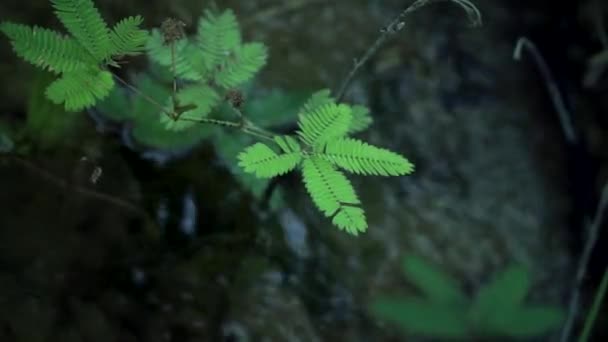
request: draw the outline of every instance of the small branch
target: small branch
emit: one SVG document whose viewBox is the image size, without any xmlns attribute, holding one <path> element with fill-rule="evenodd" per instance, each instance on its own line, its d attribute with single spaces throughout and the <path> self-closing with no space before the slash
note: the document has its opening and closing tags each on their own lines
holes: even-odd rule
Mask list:
<svg viewBox="0 0 608 342">
<path fill-rule="evenodd" d="M 543 79 L 549 93 L 551 99 L 557 111 L 563 132 L 567 141 L 572 144 L 576 144 L 578 140 L 572 121 L 572 116 L 566 106 L 560 92 L 556 82 L 549 68 L 541 54 L 533 43 L 525 37 L 521 37 L 517 42 L 514 51 L 513 58 L 518 61 L 520 61 L 522 57 L 522 51 L 525 47 L 529 51 L 532 56 L 537 67 L 539 68 L 542 79 Z"/>
<path fill-rule="evenodd" d="M 235 122 L 215 119 L 203 118 L 194 119 L 192 118 L 179 118 L 179 120 L 183 120 L 188 121 L 216 125 L 235 129 L 247 134 L 266 140 L 273 141 L 274 134 L 270 132 L 264 130 L 256 126 L 252 123 L 248 121 L 244 123 L 240 122 Z"/>
<path fill-rule="evenodd" d="M 150 227 L 156 227 L 155 221 L 142 209 L 130 202 L 120 198 L 107 194 L 95 191 L 84 187 L 71 184 L 67 181 L 56 176 L 33 163 L 27 160 L 13 154 L 0 154 L 0 158 L 8 159 L 20 165 L 30 171 L 37 174 L 41 178 L 50 183 L 62 189 L 71 190 L 76 193 L 83 196 L 88 197 L 104 202 L 131 212 L 139 216 L 146 221 Z"/>
<path fill-rule="evenodd" d="M 166 112 L 163 106 L 152 98 L 139 90 L 139 89 L 127 82 L 117 75 L 113 73 L 112 72 L 113 77 L 125 86 L 136 94 L 140 96 L 150 103 L 158 107 L 161 111 Z"/>
<path fill-rule="evenodd" d="M 602 279 L 594 299 L 592 307 L 586 319 L 584 327 L 578 339 L 578 342 L 585 342 L 589 341 L 590 334 L 594 325 L 598 314 L 607 292 L 608 288 L 608 266 L 604 272 Z"/>
<path fill-rule="evenodd" d="M 568 316 L 562 332 L 560 341 L 565 342 L 569 341 L 576 317 L 577 317 L 579 309 L 580 294 L 584 281 L 588 264 L 594 247 L 598 238 L 600 229 L 604 219 L 604 215 L 605 211 L 608 206 L 608 182 L 603 186 L 601 197 L 594 217 L 589 227 L 588 234 L 581 258 L 578 267 L 576 275 L 573 293 L 569 305 Z M 606 277 L 606 272 L 603 276 Z"/>
<path fill-rule="evenodd" d="M 351 70 L 342 83 L 336 96 L 338 102 L 342 101 L 351 83 L 359 70 L 368 62 L 371 57 L 375 55 L 380 48 L 386 41 L 390 37 L 403 29 L 405 25 L 405 18 L 417 10 L 432 3 L 442 1 L 449 1 L 458 5 L 464 9 L 472 26 L 475 27 L 482 25 L 482 16 L 478 9 L 468 0 L 417 0 L 403 11 L 384 28 L 380 30 L 380 35 L 361 57 L 354 60 L 354 64 Z"/>
</svg>

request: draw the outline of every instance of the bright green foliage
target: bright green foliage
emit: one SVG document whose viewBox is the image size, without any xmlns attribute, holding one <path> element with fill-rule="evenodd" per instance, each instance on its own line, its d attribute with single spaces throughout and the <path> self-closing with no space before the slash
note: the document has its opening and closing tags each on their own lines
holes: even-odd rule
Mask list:
<svg viewBox="0 0 608 342">
<path fill-rule="evenodd" d="M 331 103 L 316 108 L 312 111 L 300 116 L 298 124 L 300 130 L 298 134 L 303 142 L 311 146 L 319 146 L 333 139 L 344 136 L 348 132 L 352 118 L 352 112 L 349 106 L 345 105 L 338 105 Z"/>
<path fill-rule="evenodd" d="M 461 290 L 457 282 L 440 270 L 418 258 L 409 257 L 404 260 L 403 270 L 408 280 L 419 288 L 425 297 L 385 297 L 374 300 L 370 308 L 371 312 L 381 318 L 395 323 L 407 333 L 432 337 L 470 340 L 476 337 L 495 338 L 507 337 L 526 338 L 543 335 L 560 326 L 564 316 L 562 311 L 551 307 L 525 305 L 524 300 L 531 287 L 530 274 L 523 268 L 513 265 L 497 275 L 495 279 L 481 288 L 473 299 L 467 298 Z"/>
<path fill-rule="evenodd" d="M 91 0 L 52 0 L 56 15 L 70 34 L 69 38 L 55 31 L 6 22 L 0 23 L 0 29 L 10 40 L 17 55 L 34 65 L 61 75 L 59 79 L 50 85 L 46 92 L 49 99 L 55 103 L 64 104 L 65 110 L 78 111 L 92 106 L 108 95 L 114 86 L 113 76 L 104 69 L 105 65 L 116 65 L 112 59 L 119 56 L 136 54 L 141 50 L 148 33 L 138 28 L 142 21 L 141 17 L 131 17 L 120 22 L 110 31 Z"/>
<path fill-rule="evenodd" d="M 110 72 L 97 69 L 88 69 L 88 70 L 65 73 L 58 79 L 49 85 L 46 91 L 46 94 L 49 100 L 56 104 L 64 104 L 66 110 L 71 111 L 78 111 L 94 105 L 97 101 L 109 95 L 114 85 L 114 81 Z"/>
<path fill-rule="evenodd" d="M 247 148 L 243 153 L 239 154 L 240 166 L 244 167 L 245 172 L 253 173 L 260 178 L 270 178 L 282 175 L 294 169 L 298 164 L 302 158 L 299 148 L 290 152 L 278 154 L 265 144 L 257 143 Z"/>
<path fill-rule="evenodd" d="M 393 152 L 373 146 L 361 141 L 350 138 L 340 138 L 334 140 L 327 144 L 322 152 L 317 154 L 322 158 L 327 160 L 341 168 L 356 174 L 369 175 L 394 176 L 408 174 L 413 172 L 413 165 L 405 158 Z"/>
<path fill-rule="evenodd" d="M 367 107 L 359 105 L 353 105 L 351 108 L 351 122 L 349 126 L 348 132 L 352 134 L 361 132 L 367 129 L 374 122 Z M 302 107 L 299 116 L 316 111 L 319 108 L 325 105 L 329 105 L 335 103 L 335 99 L 332 97 L 329 89 L 324 89 L 314 93 Z"/>
<path fill-rule="evenodd" d="M 328 217 L 335 215 L 332 222 L 341 229 L 345 230 L 351 234 L 356 235 L 360 232 L 365 231 L 367 225 L 363 210 L 355 206 L 361 204 L 350 182 L 344 175 L 328 162 L 320 158 L 306 158 L 302 165 L 302 173 L 305 186 L 313 201 L 322 212 Z"/>
<path fill-rule="evenodd" d="M 196 106 L 196 110 L 189 111 L 188 116 L 189 120 L 206 117 L 219 103 L 219 95 L 242 85 L 253 78 L 258 71 L 265 65 L 268 53 L 266 47 L 260 43 L 243 43 L 238 23 L 232 11 L 227 10 L 219 14 L 207 11 L 199 21 L 197 35 L 192 39 L 185 38 L 176 42 L 166 43 L 160 32 L 154 30 L 147 44 L 148 53 L 152 60 L 168 69 L 176 77 L 186 80 L 199 82 L 193 85 L 187 85 L 179 92 L 191 94 L 197 93 L 199 98 L 195 100 L 191 95 L 184 102 L 178 93 L 178 103 L 173 105 L 185 106 L 190 104 Z M 183 129 L 191 126 L 191 124 L 165 124 L 168 129 Z M 205 85 L 207 92 L 200 92 L 201 84 Z M 186 117 L 180 115 L 177 121 Z M 195 90 L 190 90 L 191 87 L 199 87 Z"/>
<path fill-rule="evenodd" d="M 313 112 L 323 105 L 327 105 L 335 103 L 335 99 L 331 95 L 331 91 L 328 89 L 322 89 L 312 94 L 310 98 L 305 102 L 300 111 L 298 115 L 301 116 L 306 115 L 309 113 Z"/>
<path fill-rule="evenodd" d="M 56 15 L 66 28 L 68 32 L 72 35 L 81 46 L 85 49 L 98 61 L 108 58 L 112 48 L 110 40 L 110 32 L 105 22 L 91 0 L 52 0 Z"/>
<path fill-rule="evenodd" d="M 7 35 L 11 41 L 15 52 L 18 56 L 31 63 L 43 69 L 57 73 L 77 71 L 85 69 L 95 61 L 88 55 L 83 53 L 82 49 L 76 41 L 61 34 L 54 31 L 34 26 L 30 27 L 25 25 L 8 22 L 4 22 L 0 24 L 0 31 Z"/>
<path fill-rule="evenodd" d="M 225 166 L 246 191 L 248 191 L 253 197 L 259 201 L 266 200 L 265 196 L 270 180 L 267 178 L 260 178 L 251 173 L 246 172 L 238 165 L 239 161 L 239 152 L 243 151 L 246 147 L 252 143 L 253 139 L 249 136 L 229 131 L 219 130 L 215 130 L 212 141 L 219 158 L 225 165 Z M 272 193 L 268 203 L 270 209 L 276 209 L 283 206 L 284 198 L 284 192 L 280 187 L 276 187 Z"/>
<path fill-rule="evenodd" d="M 262 178 L 272 177 L 283 174 L 293 169 L 298 162 L 301 166 L 304 184 L 315 205 L 339 228 L 355 235 L 367 229 L 365 213 L 351 183 L 339 169 L 365 175 L 404 175 L 413 172 L 413 165 L 405 158 L 395 153 L 346 137 L 350 131 L 353 115 L 353 109 L 345 104 L 336 104 L 325 89 L 314 94 L 304 104 L 299 113 L 297 140 L 293 137 L 274 138 L 283 153 L 278 154 L 270 147 L 262 143 L 258 143 L 247 149 L 239 155 L 240 165 L 247 172 L 255 174 Z"/>
</svg>

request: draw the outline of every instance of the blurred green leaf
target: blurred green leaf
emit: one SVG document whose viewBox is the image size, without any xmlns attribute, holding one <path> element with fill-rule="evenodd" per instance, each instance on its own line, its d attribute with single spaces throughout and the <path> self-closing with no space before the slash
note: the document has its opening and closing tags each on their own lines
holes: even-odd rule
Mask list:
<svg viewBox="0 0 608 342">
<path fill-rule="evenodd" d="M 488 316 L 480 330 L 493 336 L 501 335 L 522 338 L 543 335 L 561 326 L 564 317 L 564 313 L 558 309 L 547 307 L 523 307 L 518 309 L 502 310 L 496 307 L 496 315 Z"/>
<path fill-rule="evenodd" d="M 71 134 L 77 130 L 78 124 L 82 122 L 83 117 L 82 113 L 76 112 L 66 112 L 62 105 L 57 105 L 51 102 L 46 98 L 45 91 L 46 87 L 54 80 L 51 74 L 40 72 L 33 79 L 30 95 L 27 104 L 27 116 L 24 131 L 25 135 L 35 142 L 41 147 L 46 148 L 52 148 L 59 144 L 68 141 Z"/>
<path fill-rule="evenodd" d="M 279 89 L 272 89 L 270 92 L 252 95 L 252 99 L 245 102 L 244 113 L 254 122 L 263 127 L 279 126 L 291 123 L 295 124 L 297 120 L 297 111 L 310 95 L 310 92 L 300 91 L 286 91 Z"/>
<path fill-rule="evenodd" d="M 352 114 L 353 116 L 350 127 L 349 132 L 353 133 L 357 133 L 365 130 L 373 123 L 373 119 L 368 108 L 364 106 L 358 105 L 354 105 L 350 108 L 352 108 Z"/>
<path fill-rule="evenodd" d="M 530 276 L 526 269 L 520 266 L 513 265 L 508 268 L 499 274 L 488 284 L 480 289 L 474 301 L 472 309 L 478 317 L 488 316 L 497 311 L 498 308 L 503 311 L 520 306 L 523 302 L 531 286 Z"/>
<path fill-rule="evenodd" d="M 469 333 L 465 314 L 466 308 L 462 307 L 432 302 L 417 298 L 380 298 L 372 302 L 370 309 L 372 313 L 384 320 L 389 321 L 398 325 L 407 333 L 437 337 L 442 338 L 462 338 L 468 336 Z"/>
<path fill-rule="evenodd" d="M 112 120 L 117 121 L 125 121 L 132 118 L 131 104 L 128 97 L 127 92 L 123 87 L 115 86 L 109 95 L 109 96 L 104 99 L 97 105 L 97 109 L 106 117 Z"/>
<path fill-rule="evenodd" d="M 420 258 L 413 256 L 408 256 L 404 258 L 402 267 L 406 278 L 412 283 L 431 300 L 438 303 L 462 303 L 466 301 L 466 296 L 461 290 L 458 283 L 439 269 Z"/>
</svg>

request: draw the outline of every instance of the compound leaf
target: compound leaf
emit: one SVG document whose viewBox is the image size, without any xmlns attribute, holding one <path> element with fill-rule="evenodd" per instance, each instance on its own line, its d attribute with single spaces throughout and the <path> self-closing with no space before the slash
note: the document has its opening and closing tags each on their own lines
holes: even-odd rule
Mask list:
<svg viewBox="0 0 608 342">
<path fill-rule="evenodd" d="M 466 302 L 466 296 L 462 291 L 457 282 L 439 269 L 419 257 L 409 256 L 404 259 L 402 267 L 404 273 L 408 280 L 415 285 L 419 290 L 423 292 L 430 301 L 438 303 L 450 304 L 457 303 L 462 303 Z"/>
<path fill-rule="evenodd" d="M 179 40 L 173 43 L 173 52 L 171 46 L 164 43 L 164 39 L 159 30 L 152 30 L 146 45 L 146 48 L 151 59 L 161 65 L 168 68 L 173 72 L 173 68 L 177 77 L 185 80 L 198 81 L 203 78 L 203 74 L 193 61 L 197 57 L 201 58 L 202 54 L 198 53 L 196 49 L 190 44 L 188 40 L 184 39 Z"/>
<path fill-rule="evenodd" d="M 199 21 L 197 36 L 197 42 L 200 49 L 204 52 L 203 57 L 206 63 L 207 68 L 210 70 L 221 64 L 227 57 L 227 56 L 241 45 L 241 38 L 240 29 L 236 18 L 234 14 L 231 10 L 227 10 L 218 15 L 210 11 L 205 11 L 205 15 Z"/>
<path fill-rule="evenodd" d="M 3 22 L 0 26 L 0 30 L 10 39 L 14 50 L 17 55 L 32 64 L 42 68 L 56 73 L 76 71 L 85 69 L 95 64 L 95 60 L 90 57 L 74 39 L 69 38 L 54 31 L 38 27 L 30 27 L 25 25 L 8 22 Z"/>
<path fill-rule="evenodd" d="M 300 130 L 297 132 L 303 142 L 311 146 L 320 146 L 332 139 L 344 136 L 348 131 L 352 118 L 350 107 L 346 105 L 338 105 L 332 103 L 323 105 L 304 115 L 300 115 L 298 125 Z"/>
<path fill-rule="evenodd" d="M 114 85 L 113 75 L 108 71 L 96 70 L 92 70 L 64 73 L 61 77 L 50 84 L 46 91 L 47 97 L 54 103 L 59 104 L 63 103 L 66 110 L 71 111 L 78 111 L 92 106 L 99 100 L 103 99 L 109 95 Z"/>
<path fill-rule="evenodd" d="M 430 336 L 438 338 L 463 338 L 468 337 L 469 333 L 465 315 L 462 308 L 423 300 L 418 298 L 378 298 L 371 303 L 370 308 L 371 312 L 382 319 L 396 324 L 407 333 L 419 335 Z"/>
<path fill-rule="evenodd" d="M 302 158 L 301 152 L 297 151 L 282 154 L 278 154 L 265 144 L 261 143 L 257 143 L 247 148 L 238 156 L 239 164 L 246 172 L 255 174 L 258 178 L 270 178 L 284 174 L 292 170 L 298 165 Z"/>
<path fill-rule="evenodd" d="M 413 172 L 413 164 L 403 157 L 396 153 L 370 145 L 364 142 L 355 139 L 347 138 L 342 138 L 328 141 L 324 148 L 318 155 L 341 168 L 356 174 L 369 175 L 391 176 L 404 175 Z"/>
<path fill-rule="evenodd" d="M 267 49 L 262 43 L 247 43 L 236 49 L 233 56 L 224 56 L 224 59 L 228 61 L 221 66 L 219 71 L 215 75 L 215 82 L 219 85 L 225 88 L 231 88 L 236 87 L 251 79 L 266 63 L 267 57 Z"/>
<path fill-rule="evenodd" d="M 331 96 L 331 91 L 328 89 L 323 89 L 313 93 L 310 97 L 304 104 L 300 110 L 299 115 L 305 115 L 312 112 L 316 110 L 320 107 L 326 105 L 335 103 L 335 100 Z"/>
<path fill-rule="evenodd" d="M 127 17 L 120 21 L 114 26 L 110 35 L 110 40 L 112 44 L 112 48 L 111 55 L 136 55 L 141 53 L 145 48 L 146 43 L 148 39 L 148 31 L 139 28 L 143 21 L 142 16 L 135 16 L 133 17 Z"/>
<path fill-rule="evenodd" d="M 520 306 L 523 302 L 531 286 L 530 276 L 526 269 L 522 267 L 513 265 L 497 275 L 492 281 L 480 289 L 475 299 L 473 306 L 473 310 L 477 312 L 479 316 L 489 315 L 500 307 L 503 310 Z"/>
<path fill-rule="evenodd" d="M 98 62 L 108 58 L 112 51 L 110 39 L 110 32 L 105 22 L 91 0 L 51 0 L 55 9 L 56 15 L 70 33 Z"/>
<path fill-rule="evenodd" d="M 323 159 L 314 157 L 304 158 L 302 166 L 303 181 L 308 192 L 316 206 L 323 212 L 326 217 L 330 217 L 334 215 L 333 223 L 341 229 L 355 235 L 368 229 L 363 209 L 356 207 L 360 202 L 349 180 L 339 171 L 334 168 L 330 163 Z"/>
</svg>

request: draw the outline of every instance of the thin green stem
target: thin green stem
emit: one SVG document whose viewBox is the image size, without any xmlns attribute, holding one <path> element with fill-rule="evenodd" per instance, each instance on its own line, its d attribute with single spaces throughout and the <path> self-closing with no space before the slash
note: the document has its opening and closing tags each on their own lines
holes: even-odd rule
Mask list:
<svg viewBox="0 0 608 342">
<path fill-rule="evenodd" d="M 579 263 L 574 284 L 573 294 L 570 299 L 568 316 L 563 328 L 560 341 L 565 342 L 570 341 L 570 337 L 573 329 L 575 320 L 579 312 L 579 305 L 581 289 L 582 288 L 587 271 L 587 267 L 591 257 L 592 252 L 598 239 L 600 229 L 604 220 L 604 216 L 606 209 L 608 206 L 608 181 L 603 187 L 601 197 L 594 217 L 588 229 L 588 234 Z"/>
<path fill-rule="evenodd" d="M 161 111 L 165 112 L 164 107 L 159 103 L 149 96 L 141 91 L 136 87 L 127 82 L 117 75 L 113 73 L 112 72 L 113 77 L 121 83 L 139 96 L 140 96 L 147 101 L 152 104 L 158 107 Z"/>
<path fill-rule="evenodd" d="M 602 304 L 605 298 L 608 287 L 608 266 L 604 272 L 604 273 L 600 284 L 595 296 L 593 304 L 591 309 L 585 321 L 584 327 L 578 339 L 578 342 L 586 342 L 588 341 Z"/>
<path fill-rule="evenodd" d="M 211 124 L 235 129 L 247 134 L 266 140 L 273 141 L 274 134 L 263 130 L 254 126 L 250 126 L 249 124 L 245 123 L 222 120 L 206 118 L 199 118 L 195 119 L 191 118 L 179 118 L 179 120 L 182 120 L 200 123 Z"/>
</svg>

